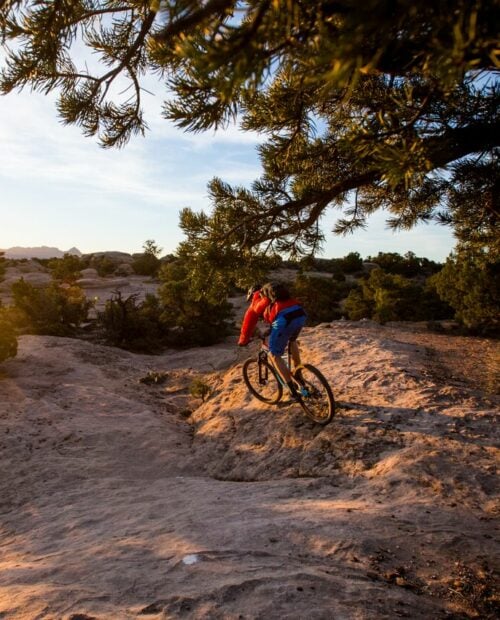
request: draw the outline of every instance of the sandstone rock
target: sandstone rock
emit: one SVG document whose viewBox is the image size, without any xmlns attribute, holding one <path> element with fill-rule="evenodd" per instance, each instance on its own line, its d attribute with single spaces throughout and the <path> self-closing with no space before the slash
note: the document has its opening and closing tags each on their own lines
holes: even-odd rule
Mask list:
<svg viewBox="0 0 500 620">
<path fill-rule="evenodd" d="M 129 281 L 124 278 L 82 278 L 76 281 L 78 285 L 85 289 L 108 289 L 112 290 L 116 289 L 118 290 L 125 287 L 129 286 Z"/>
<path fill-rule="evenodd" d="M 26 273 L 24 274 L 20 274 L 9 277 L 6 277 L 4 281 L 0 283 L 1 290 L 5 291 L 9 291 L 12 284 L 18 281 L 22 278 L 26 282 L 37 288 L 41 288 L 50 284 L 52 280 L 51 276 L 47 273 Z"/>
<path fill-rule="evenodd" d="M 89 268 L 81 270 L 81 279 L 94 279 L 99 278 L 99 276 L 97 270 L 93 268 Z"/>
<path fill-rule="evenodd" d="M 89 255 L 84 256 L 89 256 L 93 258 L 104 258 L 102 257 L 108 258 L 114 262 L 117 262 L 118 264 L 125 263 L 131 263 L 133 259 L 131 255 L 127 253 L 123 252 L 115 251 L 106 251 L 102 252 L 96 252 Z"/>
<path fill-rule="evenodd" d="M 132 275 L 135 273 L 133 268 L 131 264 L 129 263 L 121 263 L 117 268 L 115 271 L 116 275 L 123 276 L 127 276 Z"/>
</svg>

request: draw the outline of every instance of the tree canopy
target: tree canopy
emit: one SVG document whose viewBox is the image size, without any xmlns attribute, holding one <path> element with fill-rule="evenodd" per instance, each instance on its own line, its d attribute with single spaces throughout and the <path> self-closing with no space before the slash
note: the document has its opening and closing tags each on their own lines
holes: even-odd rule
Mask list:
<svg viewBox="0 0 500 620">
<path fill-rule="evenodd" d="M 437 220 L 453 226 L 459 238 L 490 246 L 498 240 L 499 192 L 500 97 L 498 28 L 500 9 L 496 0 L 445 0 L 417 3 L 412 0 L 5 0 L 1 2 L 0 33 L 5 51 L 5 64 L 0 76 L 1 93 L 28 87 L 44 92 L 59 91 L 58 110 L 63 122 L 79 124 L 86 135 L 97 136 L 104 147 L 120 146 L 147 127 L 142 112 L 143 80 L 147 72 L 154 72 L 167 88 L 164 116 L 190 132 L 218 128 L 239 117 L 243 129 L 261 132 L 267 139 L 260 147 L 263 174 L 250 188 L 233 187 L 216 178 L 209 185 L 213 208 L 210 214 L 183 211 L 181 225 L 201 256 L 209 256 L 225 248 L 246 258 L 267 249 L 295 254 L 315 252 L 324 240 L 320 220 L 330 206 L 341 210 L 334 232 L 345 233 L 365 225 L 368 215 L 381 208 L 388 212 L 388 224 L 395 229 L 409 228 L 421 221 Z M 83 60 L 82 45 L 95 56 Z"/>
</svg>

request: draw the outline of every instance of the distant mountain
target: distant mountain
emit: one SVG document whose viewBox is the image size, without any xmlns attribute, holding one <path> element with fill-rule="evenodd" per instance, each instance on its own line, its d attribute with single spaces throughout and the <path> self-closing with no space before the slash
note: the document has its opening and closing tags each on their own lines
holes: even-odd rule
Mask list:
<svg viewBox="0 0 500 620">
<path fill-rule="evenodd" d="M 5 257 L 11 259 L 40 258 L 44 259 L 53 258 L 60 258 L 64 256 L 64 254 L 70 254 L 78 256 L 82 256 L 82 253 L 77 248 L 73 247 L 66 251 L 62 251 L 57 248 L 45 246 L 35 247 L 24 247 L 16 246 L 1 251 L 5 251 Z"/>
</svg>

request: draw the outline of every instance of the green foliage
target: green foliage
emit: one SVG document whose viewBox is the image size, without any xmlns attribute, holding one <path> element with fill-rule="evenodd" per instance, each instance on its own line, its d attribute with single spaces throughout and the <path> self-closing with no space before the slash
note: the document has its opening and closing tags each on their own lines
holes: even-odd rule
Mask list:
<svg viewBox="0 0 500 620">
<path fill-rule="evenodd" d="M 157 274 L 161 264 L 160 260 L 155 256 L 151 254 L 144 253 L 142 255 L 135 257 L 132 263 L 132 267 L 137 275 L 155 277 Z"/>
<path fill-rule="evenodd" d="M 230 327 L 229 321 L 232 316 L 232 308 L 226 299 L 225 289 L 207 296 L 204 291 L 196 288 L 197 280 L 193 277 L 186 261 L 177 259 L 161 265 L 159 276 L 162 282 L 158 297 L 148 294 L 143 302 L 138 302 L 137 294 L 124 299 L 118 291 L 107 303 L 103 312 L 98 313 L 98 321 L 108 342 L 117 346 L 136 351 L 157 352 L 166 346 L 182 347 L 210 345 L 220 341 L 229 333 Z"/>
<path fill-rule="evenodd" d="M 230 327 L 229 321 L 232 317 L 232 308 L 226 299 L 226 287 L 221 287 L 220 291 L 215 290 L 209 283 L 199 281 L 184 261 L 180 260 L 162 266 L 160 273 L 160 278 L 163 282 L 159 290 L 159 295 L 163 305 L 162 319 L 167 325 L 176 327 L 168 332 L 168 343 L 177 346 L 208 346 L 220 341 L 229 333 Z"/>
<path fill-rule="evenodd" d="M 12 284 L 12 291 L 15 310 L 17 310 L 21 326 L 31 333 L 62 336 L 71 335 L 88 317 L 88 312 L 94 303 L 86 299 L 85 295 L 81 288 L 77 286 L 60 285 L 55 282 L 46 287 L 36 288 L 22 279 Z"/>
<path fill-rule="evenodd" d="M 148 385 L 159 385 L 163 384 L 167 381 L 169 376 L 166 372 L 149 371 L 145 376 L 140 378 L 138 382 Z"/>
<path fill-rule="evenodd" d="M 351 290 L 344 304 L 344 309 L 347 315 L 350 320 L 358 320 L 371 318 L 374 312 L 375 302 L 370 290 L 360 287 Z"/>
<path fill-rule="evenodd" d="M 429 276 L 439 271 L 443 266 L 426 258 L 419 258 L 412 252 L 408 252 L 403 256 L 397 253 L 389 253 L 379 252 L 377 256 L 368 258 L 369 261 L 377 264 L 382 269 L 388 273 L 400 275 L 410 278 L 418 276 Z"/>
<path fill-rule="evenodd" d="M 118 290 L 106 303 L 103 311 L 98 313 L 97 323 L 102 329 L 107 342 L 115 346 L 134 351 L 151 353 L 160 351 L 165 342 L 166 327 L 162 319 L 162 308 L 158 298 L 150 294 L 139 304 L 137 294 L 124 298 Z"/>
<path fill-rule="evenodd" d="M 339 305 L 340 300 L 346 295 L 349 288 L 347 285 L 340 283 L 331 278 L 298 275 L 294 282 L 293 289 L 294 293 L 303 304 L 308 314 L 308 325 L 315 325 L 322 322 L 328 322 L 334 320 L 339 319 L 342 315 Z"/>
<path fill-rule="evenodd" d="M 15 329 L 7 314 L 1 306 L 1 301 L 0 303 L 0 363 L 11 357 L 16 357 L 18 345 Z"/>
<path fill-rule="evenodd" d="M 363 270 L 363 260 L 358 252 L 351 252 L 342 259 L 340 261 L 340 269 L 345 273 L 352 274 Z"/>
<path fill-rule="evenodd" d="M 75 283 L 77 279 L 81 277 L 82 261 L 78 256 L 68 254 L 64 254 L 64 258 L 54 258 L 48 261 L 48 267 L 50 270 L 53 278 L 58 281 L 73 284 Z"/>
<path fill-rule="evenodd" d="M 147 240 L 143 246 L 144 252 L 140 255 L 135 257 L 132 266 L 136 274 L 141 275 L 154 277 L 158 274 L 161 264 L 159 257 L 161 253 L 161 248 L 159 248 L 153 240 Z"/>
<path fill-rule="evenodd" d="M 195 378 L 190 385 L 189 390 L 190 395 L 196 398 L 200 398 L 203 402 L 209 397 L 212 392 L 212 388 L 205 382 L 199 378 Z"/>
<path fill-rule="evenodd" d="M 189 272 L 189 285 L 194 298 L 203 298 L 215 304 L 222 303 L 233 287 L 246 288 L 249 282 L 263 280 L 270 269 L 276 267 L 281 261 L 278 255 L 266 255 L 259 249 L 244 248 L 245 231 L 240 231 L 242 235 L 224 236 L 223 229 L 234 228 L 238 222 L 238 218 L 227 203 L 223 185 L 218 181 L 211 184 L 213 200 L 220 206 L 221 212 L 211 216 L 204 213 L 195 213 L 189 209 L 183 209 L 181 213 L 180 226 L 187 239 L 179 245 L 177 253 L 179 260 Z M 169 274 L 170 266 L 167 265 L 165 273 Z M 177 265 L 173 270 L 177 270 Z"/>
<path fill-rule="evenodd" d="M 500 261 L 498 252 L 461 245 L 457 251 L 448 258 L 442 270 L 431 279 L 431 283 L 435 288 L 442 299 L 448 302 L 455 312 L 455 318 L 468 329 L 478 333 L 498 333 L 500 326 Z"/>
<path fill-rule="evenodd" d="M 154 240 L 149 239 L 148 238 L 143 245 L 144 253 L 147 254 L 154 256 L 158 258 L 159 258 L 161 254 L 162 248 L 159 247 Z"/>
<path fill-rule="evenodd" d="M 356 289 L 351 291 L 345 302 L 344 308 L 351 320 L 358 320 L 362 318 L 372 319 L 382 323 L 390 321 L 420 321 L 450 318 L 450 308 L 438 298 L 432 287 L 424 286 L 402 276 L 387 273 L 379 268 L 372 271 L 369 277 L 361 281 L 361 285 Z"/>
<path fill-rule="evenodd" d="M 47 0 L 6 0 L 0 15 L 0 35 L 7 59 L 0 77 L 2 94 L 26 87 L 46 93 L 59 89 L 58 110 L 64 122 L 80 125 L 86 135 L 98 135 L 102 146 L 120 146 L 147 127 L 141 109 L 142 81 L 149 68 L 168 78 L 168 91 L 173 96 L 166 106 L 166 117 L 190 132 L 220 127 L 240 115 L 243 129 L 257 131 L 269 138 L 259 149 L 264 173 L 250 188 L 230 187 L 215 179 L 210 185 L 214 209 L 210 216 L 185 212 L 181 221 L 188 231 L 199 230 L 198 243 L 206 242 L 201 255 L 220 270 L 235 254 L 271 250 L 299 254 L 316 253 L 324 238 L 318 223 L 329 206 L 343 210 L 334 230 L 342 234 L 364 225 L 371 214 L 384 208 L 394 229 L 406 229 L 421 221 L 437 220 L 454 226 L 461 239 L 492 239 L 498 222 L 498 162 L 500 91 L 498 80 L 498 3 L 493 0 L 424 2 L 371 0 L 335 3 L 328 0 L 254 0 L 212 0 L 202 3 L 189 1 L 55 2 Z M 80 48 L 96 53 L 99 62 L 90 72 Z M 128 80 L 130 88 L 122 88 L 120 80 Z"/>
<path fill-rule="evenodd" d="M 102 255 L 100 256 L 92 256 L 89 263 L 90 266 L 95 269 L 100 277 L 105 277 L 114 273 L 117 267 L 116 263 L 107 256 Z"/>
</svg>

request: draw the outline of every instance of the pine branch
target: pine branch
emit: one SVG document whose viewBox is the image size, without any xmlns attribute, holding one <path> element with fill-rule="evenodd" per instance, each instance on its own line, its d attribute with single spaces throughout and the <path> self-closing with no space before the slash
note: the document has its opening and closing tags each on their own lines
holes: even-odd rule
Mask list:
<svg viewBox="0 0 500 620">
<path fill-rule="evenodd" d="M 197 10 L 168 24 L 164 29 L 153 36 L 159 42 L 166 42 L 170 38 L 176 36 L 181 33 L 188 31 L 202 22 L 207 18 L 210 17 L 224 14 L 231 6 L 235 4 L 234 0 L 209 0 L 204 6 Z"/>
</svg>

